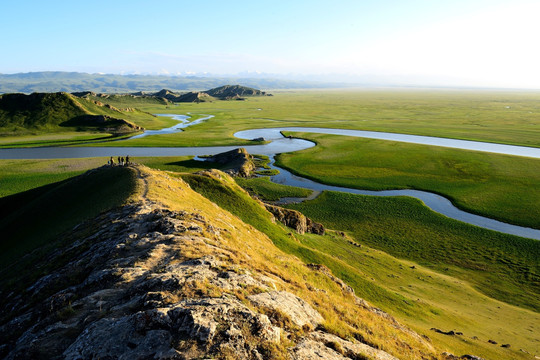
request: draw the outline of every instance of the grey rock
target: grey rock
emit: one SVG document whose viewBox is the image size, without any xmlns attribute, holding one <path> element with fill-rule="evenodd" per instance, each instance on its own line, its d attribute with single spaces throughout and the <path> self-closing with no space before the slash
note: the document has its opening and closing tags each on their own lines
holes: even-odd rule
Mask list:
<svg viewBox="0 0 540 360">
<path fill-rule="evenodd" d="M 270 204 L 265 204 L 266 209 L 273 214 L 275 218 L 286 226 L 296 230 L 299 234 L 303 234 L 307 232 L 322 235 L 324 236 L 325 230 L 323 225 L 315 222 L 305 216 L 300 212 L 296 210 L 290 209 L 285 208 Z"/>
<path fill-rule="evenodd" d="M 272 291 L 249 296 L 249 300 L 256 305 L 266 307 L 274 310 L 278 310 L 288 316 L 292 322 L 301 327 L 305 325 L 309 325 L 313 328 L 320 324 L 324 321 L 324 318 L 306 302 L 302 299 L 288 292 L 282 291 Z"/>
<path fill-rule="evenodd" d="M 289 351 L 291 360 L 321 360 L 319 359 L 328 360 L 346 360 L 350 359 L 321 343 L 310 339 L 305 339 L 298 344 Z"/>
<path fill-rule="evenodd" d="M 175 353 L 175 351 L 171 346 L 172 335 L 166 330 L 150 330 L 143 332 L 136 332 L 135 323 L 131 317 L 124 317 L 119 319 L 102 319 L 92 324 L 65 350 L 63 354 L 66 360 L 110 358 L 125 359 L 132 359 L 155 358 L 157 354 Z"/>
<path fill-rule="evenodd" d="M 316 331 L 309 335 L 311 339 L 324 344 L 333 344 L 333 346 L 338 347 L 344 355 L 345 354 L 348 358 L 367 358 L 377 360 L 397 360 L 397 358 L 384 351 L 374 348 L 366 344 L 344 340 L 334 335 L 322 332 L 323 331 Z"/>
</svg>

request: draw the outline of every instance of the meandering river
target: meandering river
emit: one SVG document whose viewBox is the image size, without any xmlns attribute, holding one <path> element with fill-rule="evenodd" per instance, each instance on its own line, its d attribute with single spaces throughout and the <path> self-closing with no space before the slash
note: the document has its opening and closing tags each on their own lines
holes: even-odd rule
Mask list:
<svg viewBox="0 0 540 360">
<path fill-rule="evenodd" d="M 540 159 L 540 148 L 536 148 L 422 136 L 354 130 L 304 127 L 283 127 L 247 130 L 235 133 L 236 137 L 243 139 L 265 138 L 269 143 L 262 145 L 251 145 L 243 146 L 252 154 L 262 154 L 272 156 L 281 153 L 298 151 L 315 146 L 313 142 L 300 139 L 291 139 L 283 137 L 281 131 L 321 133 L 405 142 L 434 146 L 438 146 L 519 156 L 523 156 Z M 320 191 L 338 191 L 371 196 L 410 196 L 418 199 L 434 211 L 454 219 L 484 228 L 518 236 L 540 240 L 540 230 L 513 225 L 466 212 L 457 208 L 447 199 L 439 195 L 425 191 L 409 190 L 370 191 L 326 185 L 296 176 L 287 171 L 272 164 L 280 173 L 270 178 L 275 182 Z M 192 156 L 212 155 L 238 148 L 238 146 L 215 146 L 211 147 L 105 147 L 55 147 L 0 149 L 0 159 L 48 159 L 123 156 L 128 155 L 132 158 L 147 156 Z M 179 121 L 178 125 L 165 129 L 146 132 L 131 138 L 139 138 L 152 135 L 173 133 L 211 118 L 211 115 L 189 122 L 187 115 L 162 115 L 172 117 Z"/>
</svg>

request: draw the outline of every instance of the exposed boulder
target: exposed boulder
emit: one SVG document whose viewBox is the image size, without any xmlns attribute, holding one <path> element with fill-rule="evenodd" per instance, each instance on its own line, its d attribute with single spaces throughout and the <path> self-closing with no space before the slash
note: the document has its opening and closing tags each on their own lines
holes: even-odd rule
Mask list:
<svg viewBox="0 0 540 360">
<path fill-rule="evenodd" d="M 319 342 L 309 339 L 305 339 L 290 350 L 290 355 L 292 360 L 318 360 L 322 359 L 329 360 L 346 360 L 351 359 L 344 356 L 333 349 Z"/>
<path fill-rule="evenodd" d="M 323 317 L 307 303 L 300 298 L 290 293 L 283 291 L 272 291 L 249 296 L 249 300 L 256 305 L 269 308 L 275 311 L 280 311 L 289 317 L 293 323 L 301 327 L 308 325 L 314 328 L 324 321 Z"/>
<path fill-rule="evenodd" d="M 310 336 L 305 338 L 294 347 L 290 351 L 291 358 L 295 360 L 307 360 L 326 359 L 335 360 L 358 359 L 391 360 L 397 360 L 397 358 L 383 351 L 359 342 L 353 342 L 342 339 L 334 335 L 320 331 L 313 331 Z"/>
<path fill-rule="evenodd" d="M 161 358 L 170 359 L 181 355 L 182 351 L 172 346 L 174 339 L 186 338 L 195 342 L 209 345 L 227 342 L 228 346 L 234 348 L 240 358 L 250 358 L 250 346 L 244 339 L 254 336 L 263 341 L 280 342 L 280 329 L 273 326 L 266 315 L 255 313 L 235 299 L 225 297 L 216 299 L 210 298 L 184 300 L 170 307 L 153 309 L 118 318 L 106 318 L 95 322 L 81 333 L 73 343 L 63 353 L 66 359 L 131 358 Z"/>
</svg>

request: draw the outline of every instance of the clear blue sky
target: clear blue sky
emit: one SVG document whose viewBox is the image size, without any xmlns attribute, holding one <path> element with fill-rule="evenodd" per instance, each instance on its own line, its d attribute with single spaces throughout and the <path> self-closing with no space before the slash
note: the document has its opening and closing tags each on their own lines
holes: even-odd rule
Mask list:
<svg viewBox="0 0 540 360">
<path fill-rule="evenodd" d="M 115 73 L 197 73 L 232 74 L 248 71 L 280 74 L 331 75 L 340 78 L 386 79 L 419 84 L 465 85 L 540 88 L 540 54 L 537 37 L 540 33 L 540 1 L 511 0 L 386 0 L 280 1 L 203 1 L 95 0 L 90 2 L 49 0 L 45 1 L 4 1 L 0 18 L 1 43 L 0 73 L 8 73 L 52 70 Z"/>
</svg>

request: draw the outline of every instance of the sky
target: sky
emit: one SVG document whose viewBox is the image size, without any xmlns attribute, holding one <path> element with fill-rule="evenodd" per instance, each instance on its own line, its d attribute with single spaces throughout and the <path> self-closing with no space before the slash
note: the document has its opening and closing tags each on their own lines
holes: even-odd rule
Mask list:
<svg viewBox="0 0 540 360">
<path fill-rule="evenodd" d="M 537 37 L 540 33 L 540 0 L 303 0 L 243 1 L 123 0 L 91 1 L 29 0 L 23 1 L 1 0 L 0 29 L 3 38 L 0 47 L 0 73 L 47 71 L 72 71 L 94 73 L 135 74 L 195 74 L 208 73 L 217 75 L 252 74 L 262 73 L 285 77 L 403 85 L 467 86 L 540 89 L 540 48 Z"/>
</svg>

